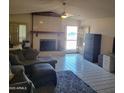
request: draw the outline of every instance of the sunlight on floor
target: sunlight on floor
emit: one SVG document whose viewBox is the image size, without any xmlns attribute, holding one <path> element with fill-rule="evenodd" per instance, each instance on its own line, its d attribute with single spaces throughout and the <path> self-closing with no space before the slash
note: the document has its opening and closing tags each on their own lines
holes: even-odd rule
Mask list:
<svg viewBox="0 0 124 93">
<path fill-rule="evenodd" d="M 82 55 L 78 54 L 66 54 L 65 56 L 59 57 L 54 58 L 57 59 L 56 69 L 54 70 L 58 71 L 56 72 L 66 70 L 70 70 L 74 73 L 81 79 L 87 83 L 89 85 L 95 90 L 99 93 L 114 93 L 115 89 L 114 91 L 115 87 L 115 78 L 114 74 L 107 72 L 102 68 L 95 64 L 84 59 Z"/>
</svg>

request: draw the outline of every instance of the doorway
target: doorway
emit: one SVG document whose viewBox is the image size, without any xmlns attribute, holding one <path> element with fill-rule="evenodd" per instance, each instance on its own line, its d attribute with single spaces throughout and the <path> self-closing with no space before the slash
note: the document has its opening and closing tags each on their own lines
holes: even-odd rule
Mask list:
<svg viewBox="0 0 124 93">
<path fill-rule="evenodd" d="M 66 50 L 68 53 L 77 52 L 76 49 L 77 51 L 77 37 L 78 27 L 76 26 L 67 26 L 66 29 Z"/>
</svg>

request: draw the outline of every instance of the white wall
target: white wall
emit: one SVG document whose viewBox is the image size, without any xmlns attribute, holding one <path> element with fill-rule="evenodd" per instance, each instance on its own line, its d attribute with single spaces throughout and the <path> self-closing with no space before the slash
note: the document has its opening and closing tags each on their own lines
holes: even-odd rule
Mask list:
<svg viewBox="0 0 124 93">
<path fill-rule="evenodd" d="M 95 33 L 102 34 L 106 36 L 113 37 L 115 36 L 115 21 L 114 17 L 110 17 L 112 18 L 103 18 L 95 19 L 87 20 L 82 23 L 83 25 L 87 25 L 90 26 L 90 31 L 91 33 Z"/>
<path fill-rule="evenodd" d="M 114 17 L 109 17 L 111 18 L 105 18 L 93 19 L 82 21 L 81 27 L 82 25 L 82 27 L 85 26 L 89 26 L 90 28 L 90 33 L 102 34 L 101 49 L 101 53 L 105 53 L 112 52 L 113 37 L 115 37 L 115 21 Z M 84 30 L 79 30 L 82 31 Z"/>
</svg>

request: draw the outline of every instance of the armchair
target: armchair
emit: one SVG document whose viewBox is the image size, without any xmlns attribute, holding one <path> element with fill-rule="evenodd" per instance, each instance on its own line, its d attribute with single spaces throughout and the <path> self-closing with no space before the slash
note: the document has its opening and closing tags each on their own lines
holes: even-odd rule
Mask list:
<svg viewBox="0 0 124 93">
<path fill-rule="evenodd" d="M 33 93 L 34 89 L 34 85 L 33 85 L 32 81 L 29 80 L 26 75 L 25 75 L 23 66 L 11 66 L 10 69 L 14 75 L 14 76 L 9 82 L 9 92 L 12 93 Z"/>
</svg>

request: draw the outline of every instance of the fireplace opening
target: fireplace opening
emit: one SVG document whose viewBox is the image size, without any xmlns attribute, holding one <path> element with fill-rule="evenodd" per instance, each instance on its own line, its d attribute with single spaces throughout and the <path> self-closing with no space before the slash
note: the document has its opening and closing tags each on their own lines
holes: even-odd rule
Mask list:
<svg viewBox="0 0 124 93">
<path fill-rule="evenodd" d="M 41 39 L 40 42 L 40 51 L 57 51 L 57 44 L 56 39 Z"/>
</svg>

